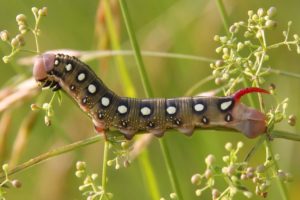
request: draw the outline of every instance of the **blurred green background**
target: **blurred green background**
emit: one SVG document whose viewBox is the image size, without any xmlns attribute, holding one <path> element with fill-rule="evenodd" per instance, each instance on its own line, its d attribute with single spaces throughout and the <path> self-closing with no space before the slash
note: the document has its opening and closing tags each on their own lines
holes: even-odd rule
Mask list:
<svg viewBox="0 0 300 200">
<path fill-rule="evenodd" d="M 199 0 L 152 0 L 150 1 L 127 1 L 134 27 L 141 49 L 162 52 L 180 53 L 201 56 L 209 58 L 218 58 L 215 52 L 217 45 L 213 40 L 213 35 L 225 33 L 215 1 Z M 64 1 L 60 0 L 44 1 L 14 0 L 8 1 L 0 0 L 0 30 L 7 29 L 13 34 L 17 34 L 17 26 L 15 20 L 16 14 L 25 13 L 32 23 L 31 6 L 42 7 L 47 5 L 49 14 L 41 23 L 41 31 L 40 44 L 42 51 L 53 49 L 94 50 L 100 48 L 101 36 L 96 28 L 101 20 L 96 14 L 99 7 L 99 1 Z M 8 191 L 7 199 L 40 199 L 44 200 L 63 199 L 83 199 L 78 189 L 81 182 L 74 176 L 76 160 L 83 160 L 87 162 L 90 172 L 95 172 L 101 174 L 103 141 L 57 157 L 13 176 L 21 181 L 24 185 L 19 189 L 12 189 Z M 166 142 L 171 150 L 171 154 L 185 199 L 199 199 L 194 193 L 196 187 L 190 183 L 190 177 L 195 173 L 205 170 L 204 157 L 212 152 L 220 163 L 225 152 L 224 145 L 228 141 L 233 142 L 242 141 L 246 144 L 240 155 L 242 159 L 257 140 L 246 139 L 242 134 L 230 133 L 197 131 L 192 137 L 188 137 L 174 131 L 165 135 Z M 22 152 L 19 162 L 20 163 L 56 147 L 68 144 L 75 141 L 95 135 L 90 119 L 64 94 L 62 106 L 56 106 L 53 126 L 45 127 L 43 120 L 43 113 L 39 114 L 27 139 L 25 148 Z M 147 57 L 143 57 L 155 96 L 160 97 L 168 97 L 181 96 L 197 82 L 211 74 L 209 63 L 189 60 Z M 275 42 L 283 40 L 282 31 L 286 29 L 288 21 L 293 21 L 291 33 L 300 33 L 299 10 L 300 2 L 296 0 L 282 1 L 263 1 L 259 0 L 245 1 L 236 1 L 230 0 L 224 2 L 231 22 L 247 20 L 247 10 L 256 10 L 260 7 L 267 9 L 271 6 L 275 6 L 278 11 L 276 18 L 278 25 L 277 29 L 268 36 L 269 40 Z M 151 199 L 144 182 L 143 171 L 136 159 L 129 168 L 123 168 L 116 170 L 112 167 L 108 168 L 108 190 L 114 194 L 114 199 Z M 300 177 L 300 145 L 296 142 L 277 139 L 271 143 L 274 151 L 280 155 L 280 168 L 293 174 L 295 180 L 287 186 L 291 199 L 299 199 Z M 275 83 L 277 88 L 277 99 L 282 100 L 289 97 L 288 113 L 294 113 L 299 119 L 300 80 L 277 75 L 270 75 L 266 81 L 265 88 L 271 83 Z M 12 121 L 5 144 L 5 150 L 0 162 L 7 162 L 12 154 L 11 150 L 21 123 L 31 113 L 30 104 L 36 103 L 38 95 L 10 109 L 12 114 Z M 157 139 L 154 139 L 148 148 L 152 165 L 157 179 L 162 197 L 167 197 L 172 191 Z M 294 52 L 289 52 L 285 47 L 274 51 L 270 55 L 270 67 L 300 74 L 300 57 Z M 88 63 L 95 67 L 100 66 L 99 75 L 107 85 L 119 94 L 124 95 L 113 57 L 101 61 Z M 15 63 L 5 64 L 0 61 L 0 87 L 5 89 L 7 81 L 16 75 L 12 65 L 24 71 L 27 76 L 31 77 L 31 67 L 21 66 Z M 124 59 L 140 97 L 145 97 L 133 56 L 128 56 Z M 131 49 L 127 33 L 117 6 L 114 13 L 118 13 L 120 22 L 120 39 L 122 43 L 122 49 Z M 255 165 L 264 161 L 264 147 L 251 159 L 251 164 Z M 274 181 L 267 199 L 280 199 L 278 187 Z M 275 129 L 297 132 L 299 124 L 291 128 L 285 120 Z M 217 87 L 213 81 L 201 88 L 198 92 L 206 91 Z M 1 43 L 0 53 L 1 57 L 9 52 L 7 46 Z M 277 104 L 273 98 L 266 97 L 267 107 Z M 29 49 L 35 47 L 32 38 L 26 39 Z M 203 199 L 210 199 L 210 193 L 204 193 Z M 49 101 L 50 92 L 46 91 L 47 97 Z M 245 199 L 241 195 L 235 199 Z M 109 44 L 106 49 L 112 49 Z M 253 199 L 259 199 L 256 195 Z"/>
</svg>

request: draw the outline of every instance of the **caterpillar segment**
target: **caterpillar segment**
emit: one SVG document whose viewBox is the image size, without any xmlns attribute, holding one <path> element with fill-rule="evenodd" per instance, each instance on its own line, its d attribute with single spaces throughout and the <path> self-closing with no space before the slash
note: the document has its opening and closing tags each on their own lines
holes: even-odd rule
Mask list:
<svg viewBox="0 0 300 200">
<path fill-rule="evenodd" d="M 171 98 L 154 98 L 144 99 L 120 97 L 107 87 L 103 83 L 92 70 L 89 66 L 79 60 L 75 57 L 61 54 L 44 54 L 36 59 L 33 69 L 33 75 L 38 82 L 44 87 L 49 87 L 55 91 L 61 89 L 73 98 L 78 103 L 79 107 L 89 115 L 92 120 L 97 132 L 102 132 L 112 128 L 118 129 L 127 139 L 131 139 L 136 133 L 149 132 L 159 137 L 163 136 L 166 130 L 171 129 L 175 129 L 187 135 L 192 135 L 195 128 L 200 129 L 225 129 L 237 131 L 242 133 L 249 138 L 254 138 L 265 132 L 266 128 L 265 115 L 259 111 L 249 107 L 241 103 L 240 99 L 243 95 L 255 92 L 270 93 L 262 88 L 246 88 L 238 91 L 231 96 L 223 97 L 204 97 L 200 96 Z"/>
</svg>

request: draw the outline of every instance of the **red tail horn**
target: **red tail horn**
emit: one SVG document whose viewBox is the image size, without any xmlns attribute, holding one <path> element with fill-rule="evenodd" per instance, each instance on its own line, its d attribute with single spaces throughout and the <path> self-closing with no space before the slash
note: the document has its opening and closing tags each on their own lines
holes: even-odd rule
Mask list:
<svg viewBox="0 0 300 200">
<path fill-rule="evenodd" d="M 271 94 L 270 93 L 270 92 L 264 89 L 255 87 L 248 87 L 250 88 L 246 88 L 239 90 L 233 94 L 233 99 L 234 97 L 235 101 L 239 101 L 241 97 L 247 94 L 256 92 L 261 93 Z"/>
</svg>

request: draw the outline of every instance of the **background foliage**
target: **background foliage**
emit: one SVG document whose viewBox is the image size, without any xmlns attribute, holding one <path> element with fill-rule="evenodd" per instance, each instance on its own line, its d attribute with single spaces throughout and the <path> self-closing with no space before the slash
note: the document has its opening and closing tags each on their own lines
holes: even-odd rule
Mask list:
<svg viewBox="0 0 300 200">
<path fill-rule="evenodd" d="M 218 44 L 212 40 L 215 34 L 224 35 L 225 31 L 215 1 L 197 0 L 177 0 L 131 1 L 127 2 L 137 38 L 142 50 L 179 53 L 202 56 L 209 58 L 218 58 L 214 50 Z M 41 50 L 60 49 L 90 50 L 103 48 L 105 41 L 109 36 L 103 28 L 99 31 L 101 24 L 101 16 L 97 15 L 99 1 L 19 1 L 15 0 L 9 1 L 0 0 L 0 29 L 16 30 L 15 16 L 20 13 L 30 16 L 32 6 L 42 7 L 47 6 L 50 13 L 41 24 L 42 33 L 40 39 Z M 101 174 L 103 149 L 103 141 L 58 157 L 14 176 L 24 183 L 20 189 L 11 189 L 8 193 L 8 199 L 81 199 L 81 195 L 78 190 L 79 180 L 74 176 L 76 160 L 83 160 L 87 162 L 90 171 Z M 224 145 L 228 141 L 232 142 L 243 141 L 246 145 L 241 151 L 241 155 L 245 155 L 256 141 L 250 140 L 240 134 L 198 130 L 192 137 L 187 137 L 175 131 L 168 132 L 165 136 L 166 142 L 171 150 L 171 156 L 175 165 L 183 195 L 187 199 L 197 199 L 194 193 L 195 187 L 190 182 L 190 178 L 194 173 L 205 170 L 204 157 L 210 153 L 215 155 L 219 158 L 217 162 L 221 162 L 221 157 L 225 154 Z M 22 152 L 18 164 L 56 147 L 95 135 L 90 121 L 70 99 L 64 95 L 62 106 L 56 106 L 53 126 L 45 127 L 42 113 L 39 114 L 26 138 L 26 147 Z M 155 96 L 170 97 L 181 96 L 197 82 L 211 74 L 209 63 L 192 60 L 174 59 L 151 57 L 144 57 L 144 61 Z M 281 30 L 285 30 L 288 21 L 293 20 L 292 32 L 300 33 L 299 10 L 300 2 L 295 0 L 283 1 L 232 1 L 224 1 L 231 22 L 247 20 L 247 11 L 251 9 L 277 7 L 278 13 L 276 17 L 278 24 L 277 31 L 272 31 L 268 36 L 270 40 L 281 41 L 283 37 Z M 129 167 L 116 170 L 112 167 L 108 167 L 108 188 L 114 195 L 115 199 L 151 199 L 146 186 L 143 171 L 137 159 Z M 291 199 L 296 199 L 299 194 L 300 180 L 300 158 L 298 153 L 300 149 L 298 143 L 279 139 L 272 142 L 273 151 L 280 155 L 280 168 L 292 173 L 295 180 L 287 185 Z M 288 113 L 295 113 L 299 118 L 299 79 L 276 75 L 269 75 L 264 86 L 266 88 L 274 82 L 279 99 L 289 98 Z M 38 96 L 11 108 L 12 117 L 2 154 L 0 158 L 0 162 L 7 162 L 12 154 L 11 150 L 22 121 L 31 115 L 30 104 L 36 103 Z M 161 196 L 168 197 L 172 191 L 157 139 L 154 139 L 148 147 L 151 161 L 159 186 Z M 99 75 L 107 85 L 119 94 L 125 95 L 114 60 L 110 57 L 99 61 L 95 61 L 88 63 L 99 71 Z M 270 62 L 273 68 L 300 74 L 299 63 L 299 55 L 282 48 L 272 52 L 273 58 Z M 0 85 L 4 88 L 8 80 L 15 75 L 14 66 L 31 77 L 31 67 L 21 66 L 14 62 L 7 65 L 1 62 Z M 133 56 L 125 56 L 125 61 L 132 77 L 140 98 L 145 96 L 135 65 Z M 118 17 L 120 38 L 122 49 L 131 49 L 126 30 L 117 5 L 113 12 Z M 264 161 L 264 147 L 250 160 L 253 165 Z M 276 129 L 294 132 L 299 129 L 299 124 L 291 128 L 284 120 Z M 279 192 L 276 184 L 272 184 L 271 191 L 266 199 L 277 199 Z M 213 81 L 200 88 L 199 92 L 210 90 L 217 87 Z M 1 56 L 8 51 L 5 45 L 1 43 L 0 50 Z M 275 104 L 274 99 L 266 97 L 266 104 Z M 26 43 L 33 48 L 34 41 L 29 39 Z M 105 48 L 112 49 L 109 43 Z M 206 194 L 207 199 L 211 194 Z M 245 198 L 241 196 L 237 199 Z"/>
</svg>

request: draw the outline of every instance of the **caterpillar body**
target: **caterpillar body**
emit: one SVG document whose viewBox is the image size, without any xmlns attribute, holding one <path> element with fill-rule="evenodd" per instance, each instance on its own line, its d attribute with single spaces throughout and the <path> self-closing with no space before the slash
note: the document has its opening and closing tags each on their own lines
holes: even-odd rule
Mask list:
<svg viewBox="0 0 300 200">
<path fill-rule="evenodd" d="M 235 94 L 225 97 L 204 97 L 200 96 L 172 98 L 155 98 L 143 99 L 120 97 L 107 87 L 103 83 L 90 68 L 90 67 L 76 58 L 71 56 L 60 54 L 44 54 L 36 59 L 33 69 L 33 75 L 38 82 L 44 87 L 51 87 L 53 91 L 62 89 L 78 103 L 81 109 L 88 113 L 92 120 L 97 132 L 102 132 L 107 130 L 112 127 L 118 129 L 127 139 L 131 139 L 136 133 L 145 132 L 149 132 L 159 137 L 163 135 L 167 129 L 176 129 L 187 135 L 191 135 L 195 128 L 217 129 L 222 128 L 241 132 L 249 138 L 253 138 L 265 132 L 266 128 L 265 115 L 257 110 L 246 106 L 239 101 L 242 96 L 248 93 L 257 92 L 268 93 L 268 91 L 258 88 L 248 88 L 237 91 Z"/>
</svg>

